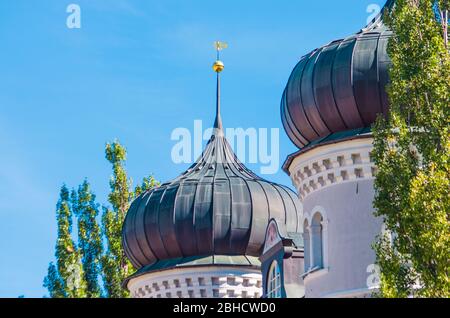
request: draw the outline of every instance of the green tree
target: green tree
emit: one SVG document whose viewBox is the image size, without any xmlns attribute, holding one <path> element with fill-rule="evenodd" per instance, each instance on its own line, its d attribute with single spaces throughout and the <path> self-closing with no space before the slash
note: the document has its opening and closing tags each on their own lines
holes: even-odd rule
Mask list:
<svg viewBox="0 0 450 318">
<path fill-rule="evenodd" d="M 159 183 L 151 176 L 144 178 L 141 184 L 136 187 L 134 191 L 131 190 L 132 184 L 132 180 L 128 177 L 124 167 L 126 159 L 126 149 L 117 141 L 106 144 L 105 155 L 107 160 L 112 164 L 113 174 L 109 182 L 111 191 L 107 199 L 113 208 L 103 207 L 102 226 L 103 232 L 107 245 L 107 252 L 102 256 L 103 275 L 105 284 L 105 288 L 109 297 L 113 298 L 122 297 L 128 297 L 129 293 L 121 285 L 124 279 L 134 270 L 132 265 L 126 257 L 123 250 L 121 241 L 122 227 L 126 214 L 133 199 L 142 192 L 159 185 Z"/>
<path fill-rule="evenodd" d="M 444 44 L 448 49 L 448 45 L 450 36 L 448 32 L 448 23 L 450 18 L 449 14 L 450 8 L 450 0 L 439 0 L 434 2 L 434 8 L 437 14 L 437 18 L 438 20 L 441 24 L 443 37 L 444 37 Z"/>
<path fill-rule="evenodd" d="M 435 11 L 442 12 L 448 9 L 448 1 L 422 0 L 398 0 L 390 12 L 386 13 L 386 21 L 395 34 L 389 42 L 388 51 L 392 61 L 390 72 L 391 83 L 388 87 L 390 102 L 390 114 L 387 120 L 379 118 L 374 128 L 374 145 L 373 156 L 378 169 L 375 181 L 376 196 L 374 201 L 375 215 L 383 218 L 386 230 L 378 239 L 374 246 L 381 273 L 380 296 L 385 297 L 407 297 L 411 295 L 419 297 L 450 297 L 450 291 L 450 203 L 449 199 L 450 177 L 449 161 L 450 147 L 449 122 L 450 98 L 450 55 L 446 47 L 446 36 L 443 24 L 436 19 Z"/>
<path fill-rule="evenodd" d="M 122 248 L 121 239 L 121 231 L 123 222 L 133 196 L 131 189 L 131 181 L 128 177 L 124 168 L 124 164 L 126 159 L 126 150 L 118 141 L 106 144 L 105 155 L 107 160 L 112 164 L 113 172 L 109 183 L 111 191 L 108 196 L 108 200 L 112 207 L 111 209 L 107 207 L 103 207 L 102 224 L 103 234 L 105 238 L 107 246 L 107 251 L 102 257 L 103 276 L 108 297 L 115 298 L 128 297 L 128 293 L 121 285 L 123 281 L 133 269 L 131 264 L 126 257 Z"/>
<path fill-rule="evenodd" d="M 60 197 L 57 206 L 57 223 L 58 227 L 57 236 L 56 250 L 55 254 L 56 258 L 56 266 L 51 263 L 49 267 L 48 274 L 44 281 L 44 285 L 49 289 L 51 295 L 61 297 L 76 298 L 85 297 L 86 293 L 86 285 L 83 276 L 83 269 L 81 263 L 81 253 L 76 247 L 72 238 L 72 214 L 69 191 L 64 184 L 60 191 Z"/>
<path fill-rule="evenodd" d="M 73 210 L 78 222 L 78 244 L 79 250 L 82 256 L 82 262 L 85 282 L 87 287 L 86 292 L 86 296 L 90 298 L 101 297 L 101 288 L 99 280 L 100 274 L 100 261 L 102 250 L 101 232 L 100 227 L 97 221 L 97 217 L 99 213 L 98 206 L 95 200 L 95 194 L 91 191 L 89 182 L 86 180 L 78 187 L 78 191 L 73 190 L 71 196 Z"/>
<path fill-rule="evenodd" d="M 48 290 L 51 298 L 65 298 L 66 294 L 64 288 L 64 283 L 61 278 L 55 265 L 54 265 L 52 261 L 49 265 L 48 270 L 48 274 L 45 278 L 44 281 L 44 285 Z"/>
<path fill-rule="evenodd" d="M 134 190 L 134 197 L 136 197 L 140 195 L 142 193 L 146 191 L 159 186 L 160 184 L 160 182 L 156 180 L 153 176 L 154 175 L 151 175 L 147 177 L 144 177 L 141 183 L 142 184 L 137 185 Z"/>
<path fill-rule="evenodd" d="M 110 182 L 110 191 L 108 198 L 111 208 L 104 206 L 100 225 L 98 221 L 99 205 L 87 179 L 78 187 L 77 191 L 72 190 L 71 195 L 65 185 L 61 188 L 60 198 L 57 205 L 58 237 L 56 248 L 56 265 L 49 263 L 48 273 L 44 280 L 44 286 L 48 289 L 50 297 L 54 298 L 67 297 L 128 297 L 128 292 L 122 288 L 122 281 L 134 270 L 126 257 L 122 248 L 121 237 L 122 225 L 126 214 L 132 200 L 143 192 L 159 185 L 153 176 L 143 178 L 142 182 L 132 190 L 132 181 L 128 177 L 124 167 L 126 158 L 126 150 L 118 141 L 106 145 L 105 151 L 106 159 L 112 164 L 113 172 Z M 78 235 L 78 247 L 74 242 L 72 236 L 72 217 L 76 216 Z"/>
</svg>

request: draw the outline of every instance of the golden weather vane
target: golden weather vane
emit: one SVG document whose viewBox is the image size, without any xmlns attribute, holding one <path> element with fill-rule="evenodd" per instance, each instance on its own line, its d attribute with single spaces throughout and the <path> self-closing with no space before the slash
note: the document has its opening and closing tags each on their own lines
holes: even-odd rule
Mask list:
<svg viewBox="0 0 450 318">
<path fill-rule="evenodd" d="M 224 49 L 228 48 L 228 44 L 226 42 L 216 41 L 213 44 L 215 49 L 216 49 L 217 54 L 217 58 L 214 64 L 213 65 L 213 69 L 216 73 L 220 73 L 224 69 L 224 65 L 222 61 L 220 61 L 220 51 L 222 51 Z"/>
<path fill-rule="evenodd" d="M 220 61 L 220 51 L 228 47 L 228 44 L 224 42 L 219 41 L 215 41 L 214 44 L 214 48 L 216 49 L 217 53 L 217 58 L 214 64 L 213 65 L 213 69 L 216 73 L 217 77 L 216 103 L 216 117 L 214 125 L 214 134 L 217 135 L 223 135 L 222 122 L 220 114 L 220 72 L 222 72 L 224 68 L 224 65 L 222 61 Z"/>
</svg>

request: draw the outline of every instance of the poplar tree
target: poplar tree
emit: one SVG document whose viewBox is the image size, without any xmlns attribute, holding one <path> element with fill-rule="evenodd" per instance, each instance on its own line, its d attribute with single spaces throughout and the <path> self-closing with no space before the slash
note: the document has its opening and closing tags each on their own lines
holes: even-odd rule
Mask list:
<svg viewBox="0 0 450 318">
<path fill-rule="evenodd" d="M 123 221 L 132 200 L 143 192 L 159 185 L 153 176 L 144 177 L 141 183 L 132 190 L 132 182 L 125 171 L 126 150 L 119 142 L 107 144 L 105 151 L 106 159 L 112 164 L 113 172 L 110 182 L 110 191 L 108 198 L 111 207 L 104 206 L 100 223 L 98 219 L 99 205 L 88 181 L 84 181 L 76 190 L 72 190 L 70 197 L 67 187 L 63 185 L 57 207 L 58 237 L 56 248 L 56 264 L 50 263 L 48 269 L 48 273 L 44 280 L 44 285 L 52 298 L 75 297 L 127 297 L 128 293 L 122 286 L 122 282 L 134 270 L 125 256 L 122 246 L 121 237 Z M 77 221 L 78 237 L 78 247 L 74 242 L 72 236 L 72 219 L 74 215 Z"/>
<path fill-rule="evenodd" d="M 160 182 L 156 180 L 153 176 L 154 175 L 151 175 L 147 177 L 144 177 L 141 183 L 142 184 L 137 185 L 134 190 L 134 197 L 136 197 L 140 195 L 142 193 L 146 191 L 159 186 L 160 184 Z"/>
<path fill-rule="evenodd" d="M 133 198 L 133 193 L 131 189 L 132 181 L 128 177 L 124 167 L 126 156 L 126 149 L 117 141 L 106 144 L 105 155 L 106 159 L 111 163 L 113 171 L 109 184 L 111 191 L 108 196 L 108 200 L 112 208 L 103 207 L 102 224 L 103 234 L 106 240 L 107 247 L 106 252 L 102 258 L 103 276 L 108 297 L 114 298 L 127 297 L 129 293 L 121 286 L 122 282 L 133 270 L 132 265 L 126 257 L 123 250 L 121 242 L 121 237 L 122 225 L 127 211 Z"/>
<path fill-rule="evenodd" d="M 83 278 L 83 269 L 81 263 L 81 253 L 76 247 L 72 237 L 72 220 L 73 216 L 70 201 L 70 196 L 69 191 L 64 184 L 60 191 L 60 197 L 57 206 L 57 223 L 58 229 L 57 234 L 56 253 L 55 251 L 56 261 L 56 266 L 51 263 L 49 267 L 48 274 L 43 283 L 55 297 L 80 298 L 86 296 L 86 284 Z"/>
<path fill-rule="evenodd" d="M 50 297 L 53 298 L 65 298 L 66 294 L 64 288 L 64 283 L 62 280 L 61 276 L 60 276 L 56 267 L 52 261 L 49 265 L 48 269 L 48 273 L 44 280 L 44 286 L 48 289 Z"/>
<path fill-rule="evenodd" d="M 448 27 L 450 18 L 449 14 L 450 8 L 450 0 L 439 0 L 434 3 L 434 8 L 437 16 L 437 20 L 440 22 L 442 30 L 442 34 L 444 38 L 444 44 L 448 49 L 449 47 L 449 43 L 450 35 L 448 31 Z"/>
<path fill-rule="evenodd" d="M 132 191 L 132 180 L 128 177 L 124 166 L 126 159 L 126 149 L 117 141 L 106 144 L 105 153 L 106 159 L 111 163 L 113 172 L 110 181 L 110 192 L 107 198 L 112 207 L 103 207 L 102 224 L 103 234 L 106 240 L 107 247 L 106 252 L 102 257 L 103 275 L 108 298 L 129 297 L 128 291 L 121 287 L 124 279 L 134 271 L 133 266 L 126 257 L 123 250 L 121 241 L 122 235 L 122 225 L 132 200 L 144 191 L 159 185 L 153 176 L 145 177 L 140 185 L 139 185 Z"/>
<path fill-rule="evenodd" d="M 388 50 L 392 62 L 388 92 L 390 100 L 390 114 L 388 119 L 379 118 L 373 130 L 374 136 L 374 145 L 373 156 L 378 169 L 375 180 L 375 215 L 383 218 L 386 231 L 378 239 L 374 245 L 380 270 L 380 286 L 379 295 L 383 297 L 450 297 L 450 202 L 449 198 L 450 178 L 449 160 L 450 148 L 449 120 L 450 102 L 450 55 L 447 46 L 446 24 L 436 18 L 436 10 L 444 17 L 443 12 L 448 12 L 448 1 L 424 0 L 397 0 L 390 11 L 386 13 L 386 20 L 394 35 L 390 40 Z"/>
<path fill-rule="evenodd" d="M 82 256 L 82 263 L 84 275 L 84 280 L 86 283 L 86 296 L 90 298 L 101 297 L 101 288 L 99 280 L 100 276 L 100 260 L 102 251 L 101 230 L 97 221 L 97 217 L 99 213 L 98 205 L 95 200 L 95 194 L 91 191 L 89 182 L 86 180 L 79 186 L 77 191 L 73 190 L 71 197 L 73 209 L 78 222 L 78 244 L 79 250 Z"/>
</svg>

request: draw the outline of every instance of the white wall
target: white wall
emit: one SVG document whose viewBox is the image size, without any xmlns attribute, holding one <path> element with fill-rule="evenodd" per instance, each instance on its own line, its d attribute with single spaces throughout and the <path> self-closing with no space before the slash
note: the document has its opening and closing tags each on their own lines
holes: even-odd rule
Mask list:
<svg viewBox="0 0 450 318">
<path fill-rule="evenodd" d="M 373 179 L 374 168 L 369 155 L 372 145 L 372 139 L 367 138 L 342 142 L 317 148 L 299 155 L 292 163 L 290 169 L 294 184 L 302 190 L 299 196 L 303 204 L 304 219 L 310 224 L 315 212 L 321 212 L 324 219 L 323 226 L 324 268 L 307 275 L 304 280 L 306 297 L 358 297 L 365 296 L 370 293 L 367 278 L 372 274 L 367 272 L 369 266 L 375 262 L 375 254 L 371 247 L 376 235 L 380 233 L 382 224 L 381 220 L 374 217 L 372 203 L 374 196 Z M 318 182 L 323 180 L 325 175 L 329 182 Z M 305 184 L 311 185 L 305 188 Z"/>
<path fill-rule="evenodd" d="M 260 270 L 256 269 L 220 266 L 210 266 L 206 267 L 200 267 L 180 268 L 157 272 L 150 273 L 131 279 L 127 286 L 133 298 L 259 298 L 262 294 L 262 276 Z"/>
</svg>

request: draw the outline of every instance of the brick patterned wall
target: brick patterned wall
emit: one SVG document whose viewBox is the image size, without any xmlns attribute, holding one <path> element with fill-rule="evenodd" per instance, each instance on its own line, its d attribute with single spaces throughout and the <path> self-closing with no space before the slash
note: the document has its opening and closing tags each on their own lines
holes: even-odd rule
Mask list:
<svg viewBox="0 0 450 318">
<path fill-rule="evenodd" d="M 195 271 L 183 269 L 179 269 L 147 274 L 130 281 L 129 286 L 133 298 L 260 298 L 262 294 L 262 277 L 260 272 L 255 271 L 251 272 L 247 271 L 241 272 L 224 268 L 216 268 L 213 270 L 202 271 L 202 270 Z"/>
<path fill-rule="evenodd" d="M 350 141 L 338 144 L 328 145 L 315 149 L 309 153 L 301 154 L 295 159 L 290 168 L 291 176 L 292 181 L 298 192 L 300 200 L 304 200 L 305 197 L 317 190 L 336 184 L 364 179 L 373 178 L 376 170 L 370 155 L 372 148 L 372 139 Z"/>
</svg>

